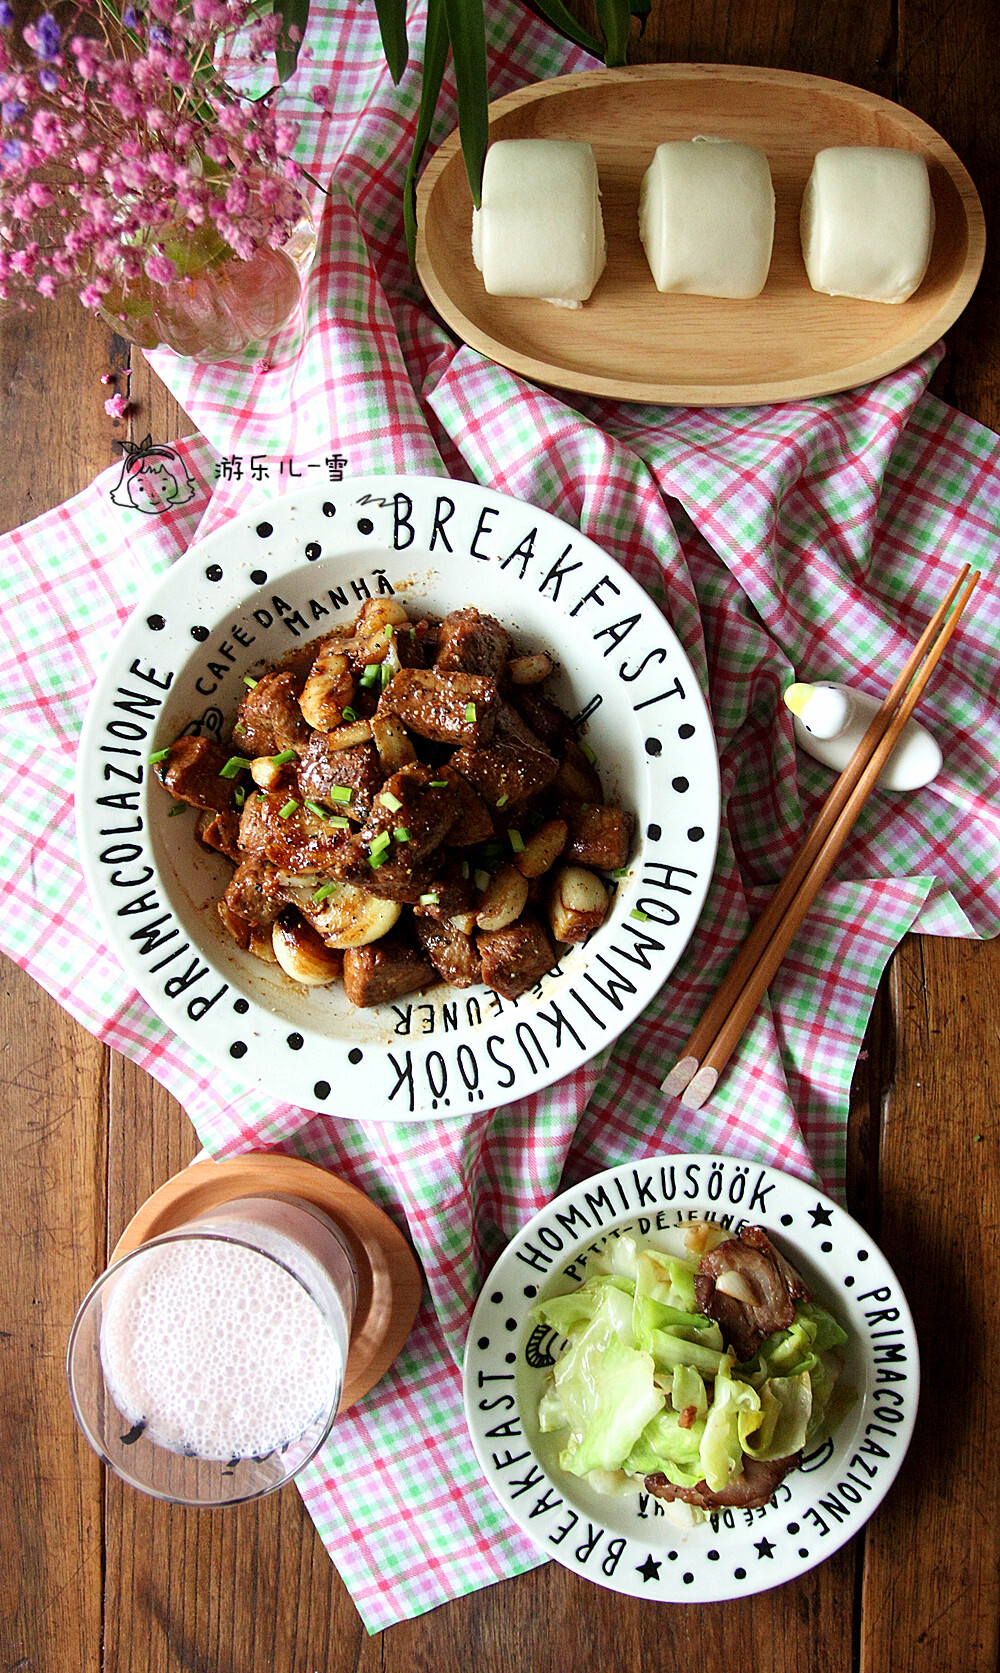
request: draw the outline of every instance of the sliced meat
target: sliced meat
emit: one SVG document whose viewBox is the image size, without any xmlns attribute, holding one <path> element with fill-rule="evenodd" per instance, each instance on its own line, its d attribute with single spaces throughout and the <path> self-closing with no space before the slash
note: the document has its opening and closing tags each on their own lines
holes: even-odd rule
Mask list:
<svg viewBox="0 0 1000 1673">
<path fill-rule="evenodd" d="M 256 930 L 273 923 L 285 902 L 287 896 L 273 868 L 255 859 L 247 859 L 239 865 L 218 904 L 219 915 L 230 934 L 242 950 L 249 950 Z"/>
<path fill-rule="evenodd" d="M 539 922 L 526 913 L 514 923 L 503 929 L 477 932 L 476 943 L 482 964 L 482 981 L 502 997 L 511 1000 L 515 999 L 536 983 L 555 964 L 555 954 L 548 937 Z"/>
<path fill-rule="evenodd" d="M 295 874 L 327 871 L 333 867 L 347 839 L 347 833 L 302 805 L 295 806 L 286 817 L 283 812 L 295 798 L 282 790 L 248 795 L 240 822 L 239 843 L 243 853 L 257 857 L 285 872 Z"/>
<path fill-rule="evenodd" d="M 242 701 L 233 730 L 235 742 L 247 757 L 269 756 L 293 749 L 300 753 L 307 748 L 312 732 L 301 712 L 298 701 L 303 685 L 301 677 L 289 669 L 280 672 L 264 674 Z"/>
<path fill-rule="evenodd" d="M 543 746 L 512 707 L 505 703 L 497 716 L 493 740 L 487 746 L 462 748 L 453 755 L 451 765 L 465 777 L 490 807 L 508 807 L 541 792 L 554 781 L 560 764 Z"/>
<path fill-rule="evenodd" d="M 327 733 L 315 730 L 298 768 L 298 781 L 301 797 L 329 806 L 336 813 L 360 820 L 366 819 L 382 783 L 383 773 L 378 753 L 373 744 L 365 743 L 346 749 L 331 749 Z M 349 803 L 330 795 L 333 789 L 350 789 L 352 793 Z"/>
<path fill-rule="evenodd" d="M 569 835 L 565 853 L 566 858 L 602 871 L 613 871 L 627 864 L 631 847 L 633 824 L 632 816 L 616 806 L 584 803 L 566 810 Z"/>
<path fill-rule="evenodd" d="M 437 979 L 436 972 L 403 935 L 393 931 L 379 940 L 363 947 L 347 949 L 344 954 L 343 983 L 349 1001 L 359 1007 L 370 1007 L 388 1003 L 406 994 L 434 983 Z"/>
<path fill-rule="evenodd" d="M 422 917 L 414 920 L 418 939 L 426 957 L 444 980 L 459 988 L 466 988 L 482 981 L 482 966 L 480 957 L 472 937 L 463 933 L 448 922 Z"/>
<path fill-rule="evenodd" d="M 488 741 L 492 735 L 500 698 L 495 682 L 480 675 L 404 668 L 389 683 L 379 701 L 379 711 L 396 713 L 408 728 L 423 737 L 439 742 L 477 746 Z"/>
<path fill-rule="evenodd" d="M 776 1331 L 789 1327 L 794 1319 L 794 1299 L 809 1296 L 801 1279 L 776 1252 L 762 1227 L 745 1227 L 737 1238 L 727 1239 L 701 1258 L 694 1284 L 699 1310 L 719 1323 L 725 1342 L 732 1346 L 741 1364 L 752 1359 L 764 1341 Z"/>
<path fill-rule="evenodd" d="M 223 812 L 231 809 L 234 781 L 219 776 L 229 757 L 227 752 L 207 738 L 183 736 L 170 745 L 169 756 L 155 768 L 163 784 L 176 800 L 202 809 Z"/>
<path fill-rule="evenodd" d="M 666 1501 L 678 1500 L 708 1511 L 721 1508 L 759 1509 L 768 1504 L 778 1486 L 788 1473 L 798 1465 L 802 1456 L 801 1452 L 783 1459 L 760 1461 L 744 1455 L 742 1474 L 723 1489 L 712 1491 L 704 1480 L 691 1487 L 675 1486 L 660 1472 L 645 1477 L 646 1489 L 655 1496 Z"/>
<path fill-rule="evenodd" d="M 451 612 L 440 624 L 436 668 L 449 672 L 459 671 L 483 675 L 497 681 L 503 672 L 510 654 L 510 641 L 505 629 L 492 617 L 470 607 Z"/>
<path fill-rule="evenodd" d="M 238 864 L 242 858 L 238 843 L 240 816 L 232 809 L 220 810 L 205 810 L 200 814 L 196 828 L 196 837 L 203 846 L 223 854 Z"/>
</svg>

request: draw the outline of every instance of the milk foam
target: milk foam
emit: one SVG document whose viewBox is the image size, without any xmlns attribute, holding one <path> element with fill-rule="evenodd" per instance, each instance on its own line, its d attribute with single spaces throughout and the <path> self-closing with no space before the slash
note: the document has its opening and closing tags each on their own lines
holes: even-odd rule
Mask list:
<svg viewBox="0 0 1000 1673">
<path fill-rule="evenodd" d="M 100 1345 L 102 1365 L 113 1400 L 132 1426 L 143 1421 L 147 1438 L 165 1447 L 217 1460 L 264 1455 L 299 1437 L 316 1419 L 326 1414 L 342 1375 L 342 1357 L 319 1308 L 300 1284 L 277 1263 L 242 1245 L 200 1237 L 157 1247 L 137 1256 L 118 1278 L 102 1318 Z"/>
</svg>

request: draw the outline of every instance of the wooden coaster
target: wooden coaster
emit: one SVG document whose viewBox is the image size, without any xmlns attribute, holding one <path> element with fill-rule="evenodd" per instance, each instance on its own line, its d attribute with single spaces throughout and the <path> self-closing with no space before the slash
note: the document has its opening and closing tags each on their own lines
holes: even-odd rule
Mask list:
<svg viewBox="0 0 1000 1673">
<path fill-rule="evenodd" d="M 237 1197 L 280 1193 L 298 1197 L 327 1213 L 341 1230 L 354 1255 L 358 1272 L 358 1296 L 339 1411 L 345 1412 L 374 1386 L 400 1353 L 414 1323 L 422 1295 L 422 1275 L 408 1243 L 389 1217 L 362 1193 L 319 1166 L 280 1153 L 258 1152 L 218 1162 L 196 1162 L 169 1180 L 146 1201 L 126 1227 L 111 1256 L 112 1262 L 157 1236 L 177 1229 L 197 1216 Z"/>
</svg>

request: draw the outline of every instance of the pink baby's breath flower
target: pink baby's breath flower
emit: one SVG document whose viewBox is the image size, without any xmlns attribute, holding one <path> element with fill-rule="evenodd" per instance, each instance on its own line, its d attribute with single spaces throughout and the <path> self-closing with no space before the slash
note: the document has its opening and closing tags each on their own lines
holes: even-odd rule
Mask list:
<svg viewBox="0 0 1000 1673">
<path fill-rule="evenodd" d="M 126 417 L 129 405 L 127 398 L 122 393 L 116 393 L 103 402 L 105 411 L 114 421 Z"/>
<path fill-rule="evenodd" d="M 175 263 L 161 253 L 154 253 L 147 257 L 145 263 L 145 270 L 150 279 L 157 283 L 166 285 L 172 282 L 177 276 L 177 271 Z"/>
<path fill-rule="evenodd" d="M 101 305 L 102 297 L 102 292 L 95 283 L 91 282 L 80 291 L 80 300 L 87 308 L 95 308 Z"/>
</svg>

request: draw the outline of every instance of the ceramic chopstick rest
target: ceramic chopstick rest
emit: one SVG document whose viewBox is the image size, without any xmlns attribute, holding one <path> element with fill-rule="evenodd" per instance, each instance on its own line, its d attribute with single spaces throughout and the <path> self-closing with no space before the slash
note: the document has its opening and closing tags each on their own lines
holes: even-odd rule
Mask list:
<svg viewBox="0 0 1000 1673">
<path fill-rule="evenodd" d="M 800 225 L 804 261 L 812 290 L 825 294 L 893 304 L 904 302 L 917 290 L 927 271 L 935 221 L 925 158 L 913 151 L 875 147 L 831 147 L 818 152 L 803 198 Z"/>
<path fill-rule="evenodd" d="M 870 722 L 880 707 L 877 699 L 840 683 L 825 682 L 816 684 L 797 683 L 784 690 L 784 701 L 792 714 L 796 741 L 807 754 L 839 772 L 847 765 Z M 912 791 L 932 783 L 942 768 L 942 753 L 936 741 L 925 728 L 912 719 L 907 722 L 898 741 L 876 782 L 879 789 Z"/>
<path fill-rule="evenodd" d="M 576 310 L 588 299 L 605 266 L 606 251 L 596 164 L 591 146 L 581 141 L 541 139 L 496 140 L 487 151 L 483 180 L 481 209 L 473 211 L 473 258 L 489 295 L 537 298 Z"/>
<path fill-rule="evenodd" d="M 775 198 L 765 153 L 742 143 L 707 136 L 659 144 L 642 181 L 639 213 L 640 235 L 658 291 L 741 299 L 752 299 L 763 290 L 770 264 L 774 232 Z"/>
</svg>

